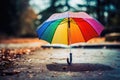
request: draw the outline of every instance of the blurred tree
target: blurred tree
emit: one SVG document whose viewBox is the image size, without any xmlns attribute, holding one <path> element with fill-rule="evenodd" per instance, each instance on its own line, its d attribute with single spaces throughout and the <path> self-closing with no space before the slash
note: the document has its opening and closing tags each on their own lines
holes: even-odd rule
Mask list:
<svg viewBox="0 0 120 80">
<path fill-rule="evenodd" d="M 97 4 L 96 8 L 97 6 L 96 10 L 97 18 L 101 23 L 105 24 L 104 21 L 104 3 L 103 5 L 104 1 L 102 0 L 97 0 Z"/>
<path fill-rule="evenodd" d="M 0 32 L 6 33 L 12 35 L 10 34 L 14 34 L 14 32 L 18 29 L 16 27 L 18 23 L 17 19 L 18 19 L 19 16 L 18 15 L 16 12 L 17 12 L 16 6 L 17 5 L 13 3 L 16 3 L 12 0 L 13 1 L 9 0 L 5 1 L 6 0 L 1 0 L 0 3 L 0 11 L 1 9 L 0 14 L 0 29 L 1 27 Z"/>
<path fill-rule="evenodd" d="M 37 16 L 33 10 L 31 9 L 33 8 L 28 7 L 30 8 L 28 8 L 24 11 L 23 12 L 20 16 L 20 27 L 21 25 L 20 34 L 22 36 L 31 36 L 31 37 L 35 35 L 35 31 L 34 22 L 33 24 L 34 20 L 38 17 Z"/>
<path fill-rule="evenodd" d="M 38 13 L 38 17 L 30 7 L 29 2 L 29 0 L 1 0 L 0 3 L 0 33 L 5 33 L 11 35 L 16 35 L 14 36 L 20 35 L 31 34 L 35 34 L 35 32 L 36 26 L 37 26 L 44 21 L 51 15 L 54 13 L 60 12 L 71 11 L 76 11 L 74 12 L 80 11 L 84 11 L 88 13 L 99 20 L 102 24 L 108 27 L 109 26 L 120 26 L 120 7 L 119 2 L 120 4 L 120 0 L 87 0 L 51 0 L 47 1 L 50 3 L 47 3 L 44 5 L 43 6 L 50 4 L 44 11 L 40 11 L 40 13 Z M 34 25 L 33 22 L 37 23 L 37 25 Z M 73 6 L 73 1 L 75 4 Z M 36 18 L 39 17 L 38 19 Z M 74 1 L 77 1 L 75 2 Z"/>
<path fill-rule="evenodd" d="M 39 13 L 39 15 L 42 15 L 42 17 L 40 21 L 43 22 L 44 21 L 54 13 L 56 13 L 68 11 L 72 8 L 73 8 L 73 7 L 69 5 L 69 1 L 71 0 L 60 0 L 62 1 L 58 0 L 51 0 L 50 3 L 50 7 Z M 60 3 L 62 2 L 66 2 L 64 4 Z M 60 5 L 55 5 L 58 3 Z"/>
<path fill-rule="evenodd" d="M 29 4 L 29 0 L 6 0 L 8 1 L 4 0 L 1 0 L 0 3 L 0 11 L 1 9 L 0 14 L 0 33 L 4 33 L 8 35 L 19 36 L 24 34 L 22 33 L 28 34 L 26 33 L 30 33 L 31 30 L 31 34 L 33 33 L 32 26 L 33 26 L 32 21 L 34 21 L 35 16 L 36 16 L 32 10 L 31 8 L 30 10 Z M 25 31 L 22 30 L 26 29 L 25 30 Z"/>
<path fill-rule="evenodd" d="M 116 1 L 110 0 L 97 0 L 97 10 L 98 20 L 100 20 L 104 25 L 109 26 L 119 26 L 118 22 L 120 21 L 118 18 L 120 17 L 119 15 L 120 13 L 120 7 L 118 3 L 120 2 L 120 0 L 114 0 Z"/>
<path fill-rule="evenodd" d="M 48 17 L 54 13 L 58 12 L 73 11 L 84 11 L 88 13 L 94 17 L 104 25 L 107 26 L 115 25 L 119 26 L 119 24 L 118 24 L 120 20 L 119 19 L 120 15 L 119 17 L 120 11 L 120 5 L 118 4 L 120 1 L 120 0 L 114 0 L 116 1 L 110 0 L 84 0 L 76 2 L 75 3 L 73 7 L 72 3 L 70 4 L 71 1 L 74 1 L 72 0 L 50 0 L 50 7 L 49 7 L 43 11 L 38 14 L 42 16 L 41 20 L 40 18 L 40 22 L 41 22 L 45 21 Z M 76 1 L 78 0 L 75 0 Z M 82 2 L 84 3 L 81 3 Z"/>
<path fill-rule="evenodd" d="M 113 0 L 110 0 L 110 3 L 107 6 L 108 6 L 108 10 L 107 10 L 108 11 L 108 25 L 109 27 L 119 27 L 120 28 L 120 5 L 119 4 L 120 3 L 120 0 L 115 0 L 113 1 Z M 114 7 L 111 6 L 114 5 Z M 113 4 L 111 5 L 111 4 Z M 106 3 L 107 3 L 107 2 Z M 115 7 L 115 8 L 114 7 Z"/>
<path fill-rule="evenodd" d="M 55 4 L 58 0 L 51 0 L 50 3 L 50 7 L 38 14 L 42 15 L 41 22 L 45 21 L 48 17 L 54 13 L 58 12 L 57 11 Z"/>
</svg>

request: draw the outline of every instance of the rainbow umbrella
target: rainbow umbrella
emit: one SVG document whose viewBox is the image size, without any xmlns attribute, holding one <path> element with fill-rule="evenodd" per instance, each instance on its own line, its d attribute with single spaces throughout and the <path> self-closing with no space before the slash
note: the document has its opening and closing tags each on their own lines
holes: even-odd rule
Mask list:
<svg viewBox="0 0 120 80">
<path fill-rule="evenodd" d="M 56 44 L 57 43 L 61 44 L 65 44 L 69 45 L 75 43 L 82 42 L 86 42 L 92 38 L 97 37 L 99 36 L 104 28 L 102 24 L 98 22 L 98 21 L 87 14 L 88 13 L 82 12 L 65 12 L 63 13 L 56 13 L 51 16 L 41 25 L 37 28 L 37 32 L 39 39 L 42 39 L 52 44 Z M 70 64 L 71 64 L 72 60 L 71 56 L 70 59 L 71 60 L 67 62 Z M 72 55 L 70 51 L 70 57 L 71 55 Z"/>
</svg>

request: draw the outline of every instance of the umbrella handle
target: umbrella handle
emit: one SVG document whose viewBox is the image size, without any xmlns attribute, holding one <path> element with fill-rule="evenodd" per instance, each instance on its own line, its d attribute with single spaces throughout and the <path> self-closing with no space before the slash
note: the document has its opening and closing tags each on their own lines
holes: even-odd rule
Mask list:
<svg viewBox="0 0 120 80">
<path fill-rule="evenodd" d="M 70 53 L 70 61 L 68 57 L 67 60 L 68 65 L 71 65 L 72 63 L 72 53 Z"/>
</svg>

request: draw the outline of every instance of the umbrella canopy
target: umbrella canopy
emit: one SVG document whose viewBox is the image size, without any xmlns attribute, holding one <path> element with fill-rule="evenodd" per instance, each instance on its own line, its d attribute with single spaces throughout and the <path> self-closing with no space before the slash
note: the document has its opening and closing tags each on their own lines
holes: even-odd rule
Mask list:
<svg viewBox="0 0 120 80">
<path fill-rule="evenodd" d="M 50 43 L 55 44 L 57 43 L 62 44 L 69 44 L 67 45 L 80 42 L 85 42 L 91 39 L 91 38 L 98 37 L 101 33 L 104 28 L 102 24 L 98 22 L 98 21 L 87 14 L 88 13 L 82 12 L 66 12 L 62 13 L 56 13 L 51 16 L 41 25 L 37 28 L 37 33 L 39 38 L 44 40 Z"/>
<path fill-rule="evenodd" d="M 94 37 L 98 37 L 101 33 L 104 28 L 102 24 L 101 24 L 96 20 L 87 14 L 88 13 L 82 12 L 65 12 L 63 13 L 58 13 L 54 14 L 45 21 L 42 25 L 37 28 L 37 33 L 39 38 L 45 40 L 50 43 L 55 44 L 57 43 L 62 44 L 69 44 L 67 45 L 80 42 L 85 42 L 89 40 Z M 67 62 L 70 66 L 72 62 L 72 58 L 71 47 L 70 49 L 70 58 L 71 59 L 67 58 Z"/>
</svg>

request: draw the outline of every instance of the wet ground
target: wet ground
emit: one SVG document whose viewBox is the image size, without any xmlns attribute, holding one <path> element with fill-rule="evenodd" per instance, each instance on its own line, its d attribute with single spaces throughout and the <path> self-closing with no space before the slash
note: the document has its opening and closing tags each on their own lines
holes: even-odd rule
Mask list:
<svg viewBox="0 0 120 80">
<path fill-rule="evenodd" d="M 119 45 L 117 45 L 118 47 L 116 48 L 116 44 L 119 44 L 115 42 L 114 49 L 110 44 L 109 46 L 107 42 L 108 47 L 105 47 L 103 46 L 104 42 L 104 38 L 100 39 L 93 39 L 90 43 L 89 45 L 87 45 L 88 43 L 86 45 L 78 46 L 76 47 L 78 48 L 72 48 L 71 50 L 72 54 L 73 62 L 71 66 L 68 66 L 67 63 L 66 58 L 69 58 L 70 49 L 58 48 L 46 48 L 44 49 L 39 47 L 43 44 L 45 44 L 46 43 L 42 41 L 42 42 L 35 38 L 36 39 L 29 39 L 31 38 L 25 39 L 13 38 L 11 39 L 1 40 L 0 43 L 0 80 L 119 80 L 120 78 L 120 52 Z M 100 45 L 96 48 L 95 45 L 91 45 L 91 42 L 92 43 L 96 43 Z M 100 44 L 103 43 L 102 45 Z"/>
<path fill-rule="evenodd" d="M 119 80 L 120 78 L 120 49 L 93 49 L 75 48 L 71 50 L 71 51 L 73 55 L 73 64 L 70 66 L 67 65 L 66 58 L 69 57 L 69 49 L 41 49 L 41 48 L 33 52 L 30 53 L 32 54 L 26 54 L 22 56 L 21 57 L 20 59 L 16 59 L 16 60 L 14 63 L 14 65 L 7 69 L 3 70 L 4 75 L 3 73 L 2 75 L 1 73 L 0 80 Z M 15 73 L 10 73 L 13 72 Z"/>
</svg>

